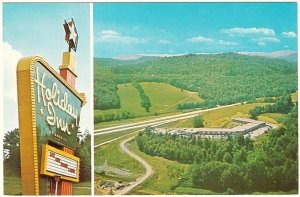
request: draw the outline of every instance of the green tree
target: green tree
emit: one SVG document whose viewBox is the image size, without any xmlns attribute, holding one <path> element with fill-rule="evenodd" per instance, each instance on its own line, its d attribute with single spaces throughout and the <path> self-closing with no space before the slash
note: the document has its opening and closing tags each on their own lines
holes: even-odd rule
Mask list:
<svg viewBox="0 0 300 197">
<path fill-rule="evenodd" d="M 4 156 L 4 160 L 9 159 L 13 159 L 20 158 L 20 148 L 19 144 L 20 140 L 19 135 L 19 129 L 16 128 L 16 129 L 9 131 L 5 133 L 3 142 Z"/>
<path fill-rule="evenodd" d="M 215 191 L 222 191 L 221 181 L 221 177 L 224 170 L 228 169 L 229 164 L 215 161 L 211 162 L 205 163 L 198 165 L 200 164 L 192 165 L 191 170 L 191 176 L 194 187 L 207 189 Z"/>
<path fill-rule="evenodd" d="M 230 153 L 226 152 L 223 157 L 223 162 L 232 163 L 232 157 Z"/>
<path fill-rule="evenodd" d="M 79 137 L 81 138 L 78 143 L 74 154 L 80 158 L 80 180 L 83 181 L 87 181 L 91 180 L 91 135 L 90 135 L 88 130 L 84 130 L 86 131 Z"/>
<path fill-rule="evenodd" d="M 204 121 L 202 117 L 203 116 L 197 116 L 193 118 L 193 124 L 194 128 L 200 128 L 204 127 Z"/>
<path fill-rule="evenodd" d="M 4 168 L 4 173 L 7 174 L 11 176 L 19 176 L 20 172 L 20 143 L 19 130 L 17 127 L 16 129 L 9 131 L 4 134 L 3 144 L 3 148 Z"/>
<path fill-rule="evenodd" d="M 235 165 L 231 165 L 226 169 L 224 170 L 221 176 L 221 180 L 224 190 L 226 190 L 230 188 L 234 190 L 235 191 L 241 191 L 243 187 L 243 179 L 241 171 L 239 166 Z"/>
</svg>

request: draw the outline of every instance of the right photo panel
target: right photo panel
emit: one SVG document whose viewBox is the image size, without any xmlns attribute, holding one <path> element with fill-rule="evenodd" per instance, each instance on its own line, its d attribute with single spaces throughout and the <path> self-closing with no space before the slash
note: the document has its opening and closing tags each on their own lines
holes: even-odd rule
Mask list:
<svg viewBox="0 0 300 197">
<path fill-rule="evenodd" d="M 178 195 L 269 194 L 298 194 L 298 81 L 297 64 L 298 57 L 297 2 L 257 3 L 247 3 L 93 3 L 94 39 L 94 189 L 95 195 Z"/>
</svg>

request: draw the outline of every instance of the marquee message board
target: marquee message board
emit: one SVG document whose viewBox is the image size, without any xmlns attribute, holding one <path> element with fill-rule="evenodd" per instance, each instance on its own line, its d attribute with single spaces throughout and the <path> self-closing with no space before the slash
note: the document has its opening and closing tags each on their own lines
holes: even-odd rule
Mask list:
<svg viewBox="0 0 300 197">
<path fill-rule="evenodd" d="M 47 175 L 50 176 L 61 175 L 61 179 L 67 180 L 75 182 L 79 182 L 79 165 L 80 159 L 71 154 L 65 152 L 45 144 L 45 145 L 42 146 L 42 159 L 41 174 Z"/>
<path fill-rule="evenodd" d="M 74 150 L 75 149 L 80 116 L 81 107 L 85 102 L 84 97 L 73 88 L 46 62 L 41 57 L 35 56 L 21 59 L 18 63 L 17 70 L 18 100 L 20 136 L 21 167 L 22 185 L 22 194 L 47 194 L 47 182 L 46 178 L 40 177 L 39 173 L 41 166 L 42 145 L 51 143 L 63 147 L 67 147 Z"/>
</svg>

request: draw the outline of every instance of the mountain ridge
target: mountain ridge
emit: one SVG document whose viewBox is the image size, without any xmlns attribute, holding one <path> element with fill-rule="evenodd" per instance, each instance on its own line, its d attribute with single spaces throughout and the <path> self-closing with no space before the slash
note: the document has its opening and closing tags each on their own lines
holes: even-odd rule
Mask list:
<svg viewBox="0 0 300 197">
<path fill-rule="evenodd" d="M 233 53 L 241 55 L 251 56 L 268 57 L 266 58 L 280 59 L 292 62 L 297 62 L 298 60 L 298 53 L 297 51 L 289 50 L 279 50 L 281 51 L 265 52 L 254 52 L 248 51 L 234 52 L 230 52 L 210 53 L 204 53 L 176 54 L 164 54 L 166 53 L 158 54 L 140 54 L 122 55 L 110 58 L 109 59 L 124 61 L 136 60 L 147 57 L 157 58 L 176 57 L 184 56 L 189 55 L 211 55 L 222 54 Z"/>
</svg>

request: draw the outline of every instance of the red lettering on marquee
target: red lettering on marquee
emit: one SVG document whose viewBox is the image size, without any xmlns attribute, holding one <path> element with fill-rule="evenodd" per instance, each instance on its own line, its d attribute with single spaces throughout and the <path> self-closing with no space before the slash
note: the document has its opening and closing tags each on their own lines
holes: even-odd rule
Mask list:
<svg viewBox="0 0 300 197">
<path fill-rule="evenodd" d="M 65 168 L 68 168 L 68 164 L 62 163 L 60 165 Z"/>
<path fill-rule="evenodd" d="M 62 160 L 59 158 L 55 158 L 56 163 L 57 162 L 60 162 Z"/>
</svg>

